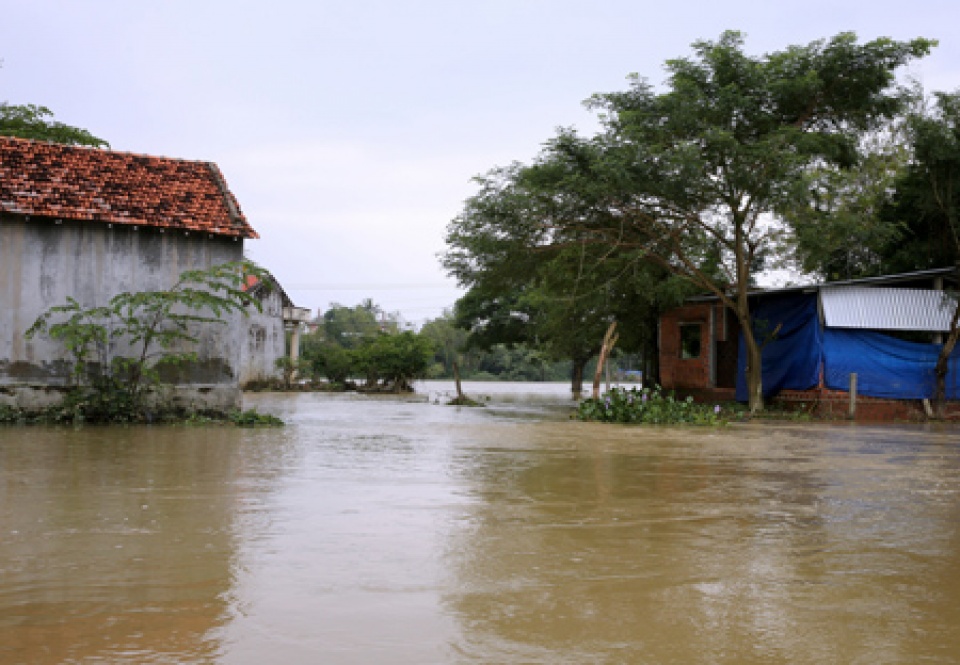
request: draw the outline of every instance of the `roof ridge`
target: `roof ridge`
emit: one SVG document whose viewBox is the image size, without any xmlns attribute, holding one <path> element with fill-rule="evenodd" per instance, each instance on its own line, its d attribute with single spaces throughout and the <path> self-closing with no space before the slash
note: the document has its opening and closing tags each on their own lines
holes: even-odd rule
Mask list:
<svg viewBox="0 0 960 665">
<path fill-rule="evenodd" d="M 5 135 L 0 135 L 0 141 L 5 140 L 43 145 L 64 149 L 88 151 L 99 153 L 109 153 L 134 157 L 172 161 L 184 163 L 201 164 L 213 163 L 208 160 L 183 158 L 184 157 L 174 157 L 163 155 L 156 155 L 145 153 L 92 146 L 64 144 L 49 140 L 32 139 Z"/>
</svg>

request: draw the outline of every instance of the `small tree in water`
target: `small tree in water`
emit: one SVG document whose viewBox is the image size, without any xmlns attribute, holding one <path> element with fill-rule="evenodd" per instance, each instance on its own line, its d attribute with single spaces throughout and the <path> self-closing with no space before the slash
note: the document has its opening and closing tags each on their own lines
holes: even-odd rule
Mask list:
<svg viewBox="0 0 960 665">
<path fill-rule="evenodd" d="M 26 333 L 27 338 L 42 334 L 63 343 L 73 360 L 72 377 L 75 387 L 71 399 L 81 419 L 125 421 L 140 419 L 144 416 L 144 403 L 147 392 L 161 382 L 161 370 L 197 360 L 196 346 L 200 327 L 210 324 L 225 324 L 224 315 L 234 312 L 246 314 L 245 306 L 252 305 L 260 310 L 260 302 L 243 289 L 245 275 L 255 275 L 262 278 L 266 272 L 249 262 L 244 261 L 217 265 L 205 270 L 185 271 L 170 289 L 157 291 L 123 292 L 115 295 L 106 306 L 84 307 L 75 299 L 69 297 L 66 304 L 52 307 L 39 317 Z M 118 348 L 126 350 L 124 355 L 117 353 Z"/>
<path fill-rule="evenodd" d="M 383 334 L 364 346 L 358 351 L 360 367 L 365 371 L 368 389 L 374 389 L 380 381 L 380 387 L 397 392 L 412 392 L 412 384 L 414 380 L 424 375 L 431 362 L 434 350 L 432 341 L 409 330 L 395 335 Z"/>
</svg>

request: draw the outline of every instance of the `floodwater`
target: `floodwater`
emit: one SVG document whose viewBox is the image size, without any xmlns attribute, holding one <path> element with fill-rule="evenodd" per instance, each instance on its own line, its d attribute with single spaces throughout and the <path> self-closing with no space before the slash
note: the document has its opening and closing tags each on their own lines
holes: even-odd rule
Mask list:
<svg viewBox="0 0 960 665">
<path fill-rule="evenodd" d="M 309 394 L 248 396 L 246 404 L 288 419 L 284 429 L 246 430 L 220 427 L 0 428 L 0 663 L 428 664 L 433 663 L 849 664 L 960 663 L 960 430 L 954 427 L 748 424 L 716 429 L 646 429 L 571 422 L 564 386 L 468 386 L 471 395 L 490 393 L 486 409 L 453 408 L 439 404 L 448 385 L 432 384 L 417 398 Z"/>
</svg>

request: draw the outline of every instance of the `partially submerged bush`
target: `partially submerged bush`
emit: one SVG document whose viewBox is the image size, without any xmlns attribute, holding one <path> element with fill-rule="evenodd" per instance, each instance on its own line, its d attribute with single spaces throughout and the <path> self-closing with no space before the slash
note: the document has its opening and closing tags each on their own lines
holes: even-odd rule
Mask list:
<svg viewBox="0 0 960 665">
<path fill-rule="evenodd" d="M 64 398 L 62 403 L 41 409 L 29 410 L 11 406 L 0 405 L 0 425 L 69 425 L 92 424 L 184 424 L 188 425 L 231 424 L 242 427 L 259 426 L 281 426 L 285 424 L 280 418 L 267 414 L 262 414 L 253 409 L 242 412 L 192 411 L 181 409 L 148 410 L 132 412 L 127 404 L 122 403 L 112 404 L 102 399 L 103 395 L 95 392 L 73 391 Z"/>
<path fill-rule="evenodd" d="M 250 409 L 242 412 L 238 411 L 231 414 L 230 419 L 235 425 L 242 427 L 269 426 L 284 426 L 284 421 L 277 417 L 269 414 L 261 414 L 254 409 Z"/>
<path fill-rule="evenodd" d="M 579 405 L 576 417 L 581 420 L 621 423 L 717 425 L 722 424 L 721 407 L 695 403 L 691 397 L 681 400 L 674 397 L 672 393 L 664 395 L 660 386 L 639 390 L 635 387 L 629 389 L 617 387 L 612 389 L 598 399 L 586 399 Z"/>
</svg>

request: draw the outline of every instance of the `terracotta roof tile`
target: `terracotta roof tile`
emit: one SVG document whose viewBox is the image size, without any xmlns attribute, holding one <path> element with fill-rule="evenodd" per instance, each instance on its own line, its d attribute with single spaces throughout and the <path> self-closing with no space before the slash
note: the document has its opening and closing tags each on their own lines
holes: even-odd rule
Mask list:
<svg viewBox="0 0 960 665">
<path fill-rule="evenodd" d="M 217 166 L 213 163 L 134 154 L 83 147 L 78 147 L 0 136 L 0 211 L 16 214 L 175 229 L 256 239 L 258 235 L 247 221 Z"/>
</svg>

